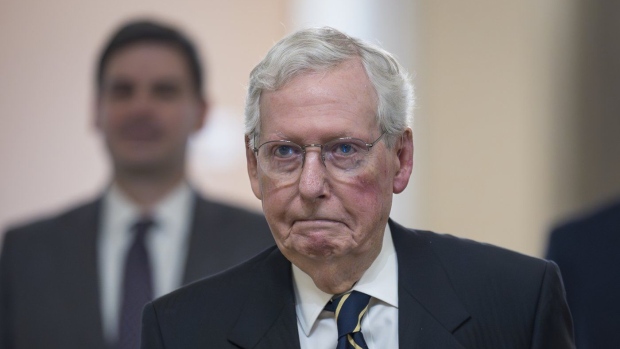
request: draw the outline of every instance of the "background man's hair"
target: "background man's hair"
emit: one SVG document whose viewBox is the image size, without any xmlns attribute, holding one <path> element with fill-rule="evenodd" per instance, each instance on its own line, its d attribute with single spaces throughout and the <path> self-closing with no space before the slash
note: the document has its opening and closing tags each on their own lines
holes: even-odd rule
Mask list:
<svg viewBox="0 0 620 349">
<path fill-rule="evenodd" d="M 201 95 L 203 92 L 203 70 L 201 65 L 198 51 L 190 39 L 183 33 L 174 27 L 150 20 L 135 20 L 124 24 L 112 35 L 103 49 L 100 56 L 97 67 L 96 76 L 97 90 L 101 91 L 103 81 L 103 77 L 107 64 L 112 56 L 119 51 L 129 46 L 140 43 L 152 43 L 168 45 L 178 50 L 186 60 L 196 92 Z"/>
</svg>

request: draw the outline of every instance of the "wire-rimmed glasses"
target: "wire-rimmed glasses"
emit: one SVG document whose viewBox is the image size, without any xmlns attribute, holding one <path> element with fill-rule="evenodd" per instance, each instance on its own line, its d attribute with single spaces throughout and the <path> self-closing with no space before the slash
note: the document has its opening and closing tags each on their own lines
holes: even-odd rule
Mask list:
<svg viewBox="0 0 620 349">
<path fill-rule="evenodd" d="M 350 137 L 338 138 L 322 144 L 312 144 L 300 145 L 294 142 L 286 140 L 280 140 L 268 141 L 258 146 L 253 148 L 259 166 L 268 176 L 285 182 L 295 181 L 298 179 L 305 162 L 307 148 L 315 147 L 320 148 L 320 157 L 324 165 L 332 175 L 340 177 L 355 175 L 359 169 L 364 167 L 368 154 L 374 145 L 382 139 L 386 132 L 383 132 L 375 141 L 368 143 L 360 139 Z"/>
</svg>

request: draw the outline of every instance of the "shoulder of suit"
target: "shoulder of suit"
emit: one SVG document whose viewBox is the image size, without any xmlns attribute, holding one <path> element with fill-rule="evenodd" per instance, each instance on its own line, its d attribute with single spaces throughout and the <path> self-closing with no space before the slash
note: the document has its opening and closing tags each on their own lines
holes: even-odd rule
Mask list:
<svg viewBox="0 0 620 349">
<path fill-rule="evenodd" d="M 33 219 L 24 223 L 12 226 L 8 228 L 5 234 L 5 239 L 12 239 L 17 236 L 21 239 L 38 238 L 42 235 L 48 235 L 61 230 L 53 229 L 56 227 L 62 227 L 75 222 L 89 215 L 96 215 L 101 201 L 100 197 L 93 200 L 76 204 L 57 213 Z"/>
<path fill-rule="evenodd" d="M 529 256 L 516 251 L 489 243 L 481 242 L 461 237 L 459 237 L 447 234 L 441 234 L 429 232 L 429 233 L 434 234 L 432 240 L 438 243 L 442 243 L 446 246 L 450 246 L 454 249 L 459 249 L 465 252 L 487 254 L 495 256 L 501 256 L 507 258 L 529 260 L 535 261 L 540 259 L 535 257 Z"/>
<path fill-rule="evenodd" d="M 271 257 L 275 253 L 280 254 L 276 246 L 272 246 L 247 261 L 216 274 L 199 280 L 182 287 L 172 292 L 157 299 L 153 302 L 155 306 L 173 303 L 189 299 L 193 299 L 198 294 L 210 298 L 225 297 L 232 293 L 236 294 L 243 290 L 247 290 L 249 286 L 260 278 L 260 269 L 266 259 Z"/>
<path fill-rule="evenodd" d="M 529 272 L 538 272 L 543 273 L 547 266 L 548 262 L 542 259 L 490 244 L 472 240 L 447 234 L 441 234 L 429 231 L 407 229 L 408 233 L 414 237 L 412 243 L 421 243 L 426 244 L 444 265 L 449 270 L 459 270 L 466 272 L 474 270 L 483 271 L 488 275 L 508 273 L 525 274 Z"/>
</svg>

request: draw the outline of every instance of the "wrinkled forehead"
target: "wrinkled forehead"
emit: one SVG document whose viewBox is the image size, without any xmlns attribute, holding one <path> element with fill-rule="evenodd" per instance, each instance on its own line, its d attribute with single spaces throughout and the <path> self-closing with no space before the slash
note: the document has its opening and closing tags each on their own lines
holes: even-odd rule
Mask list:
<svg viewBox="0 0 620 349">
<path fill-rule="evenodd" d="M 348 104 L 357 103 L 371 105 L 372 109 L 376 109 L 378 98 L 377 92 L 372 84 L 360 59 L 354 58 L 342 62 L 336 65 L 318 69 L 309 69 L 298 72 L 284 83 L 273 89 L 262 89 L 259 101 L 262 110 L 263 106 L 276 100 L 293 104 L 302 103 L 316 103 L 338 101 Z"/>
<path fill-rule="evenodd" d="M 352 60 L 344 62 L 330 70 L 308 72 L 297 76 L 277 90 L 262 92 L 260 105 L 261 123 L 261 133 L 297 132 L 312 131 L 329 134 L 331 136 L 350 136 L 348 130 L 375 129 L 377 124 L 376 112 L 377 106 L 377 96 L 373 86 L 370 82 L 363 67 L 359 61 Z"/>
</svg>

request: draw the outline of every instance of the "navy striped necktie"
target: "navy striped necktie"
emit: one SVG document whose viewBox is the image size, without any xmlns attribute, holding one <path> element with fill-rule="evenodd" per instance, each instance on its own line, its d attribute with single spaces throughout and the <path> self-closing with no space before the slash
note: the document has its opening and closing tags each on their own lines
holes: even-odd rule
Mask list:
<svg viewBox="0 0 620 349">
<path fill-rule="evenodd" d="M 145 244 L 145 239 L 148 232 L 155 222 L 149 217 L 143 217 L 133 225 L 132 229 L 133 237 L 133 241 L 128 251 L 126 256 L 121 298 L 121 311 L 119 325 L 119 334 L 116 349 L 138 349 L 140 345 L 141 321 L 141 313 L 145 304 L 153 299 L 153 289 L 149 254 Z"/>
<path fill-rule="evenodd" d="M 337 349 L 368 349 L 361 330 L 361 325 L 362 319 L 368 308 L 369 301 L 371 297 L 369 295 L 356 291 L 352 291 L 335 298 L 325 306 L 325 310 L 334 312 L 338 330 L 338 342 Z"/>
</svg>

